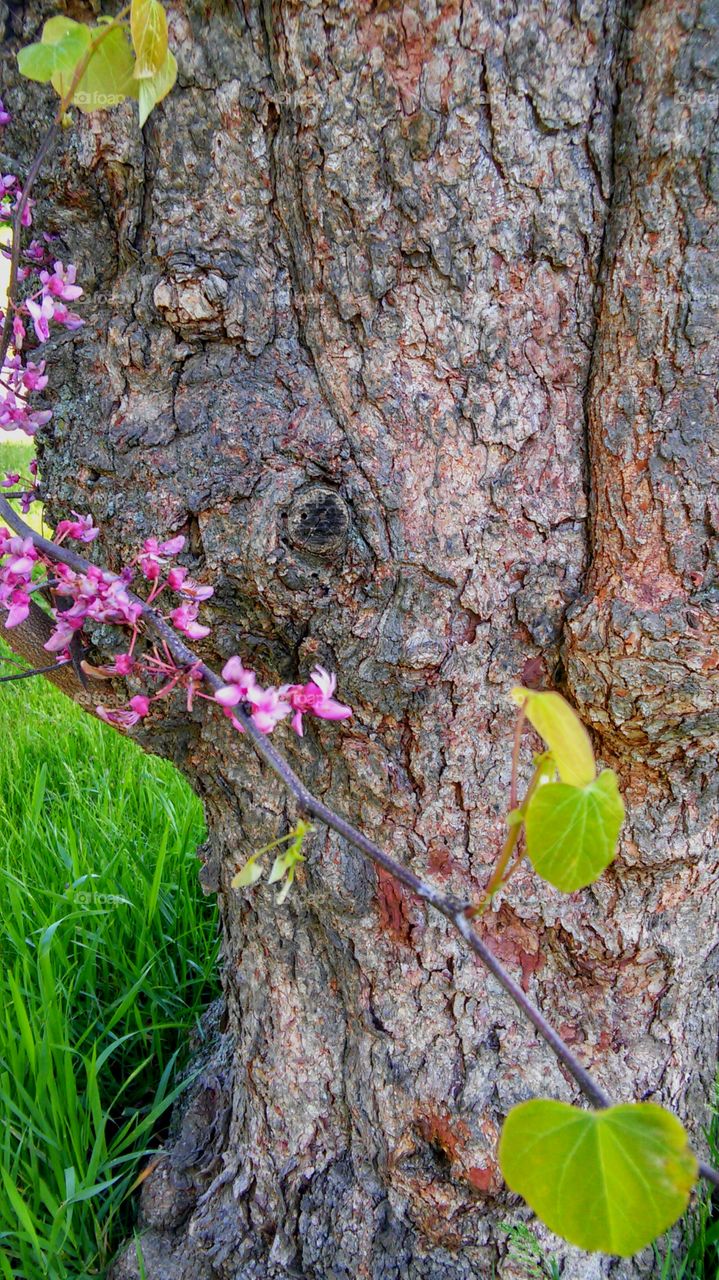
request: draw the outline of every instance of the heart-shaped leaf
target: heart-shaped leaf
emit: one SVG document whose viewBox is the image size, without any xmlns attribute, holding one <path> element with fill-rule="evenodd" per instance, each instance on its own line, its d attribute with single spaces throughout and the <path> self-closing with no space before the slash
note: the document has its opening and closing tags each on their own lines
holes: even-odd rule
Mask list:
<svg viewBox="0 0 719 1280">
<path fill-rule="evenodd" d="M 555 1100 L 534 1100 L 515 1107 L 506 1119 L 498 1148 L 501 1169 L 510 1188 L 521 1195 L 550 1229 L 583 1250 L 627 1256 L 636 1253 L 672 1225 L 687 1207 L 690 1191 L 698 1175 L 697 1161 L 689 1149 L 687 1135 L 677 1118 L 653 1103 L 620 1105 L 599 1111 L 586 1111 Z"/>
<path fill-rule="evenodd" d="M 80 60 L 89 50 L 91 42 L 90 31 L 86 25 L 62 16 L 56 16 L 45 22 L 40 42 L 29 45 L 18 53 L 18 64 L 21 74 L 30 79 L 40 82 L 48 82 L 55 73 L 65 71 L 71 75 Z"/>
<path fill-rule="evenodd" d="M 552 754 L 561 780 L 573 786 L 584 786 L 594 779 L 596 770 L 591 742 L 586 730 L 572 708 L 561 695 L 553 691 L 537 692 L 519 686 L 512 689 L 511 694 L 513 701 L 524 708 L 527 718 L 545 742 Z"/>
<path fill-rule="evenodd" d="M 563 783 L 548 783 L 538 788 L 532 796 L 527 807 L 525 818 L 527 852 L 536 873 L 563 892 L 571 893 L 591 883 L 606 869 L 615 856 L 617 840 L 624 818 L 624 805 L 618 790 L 616 775 L 610 770 L 604 770 L 593 782 L 581 788 Z"/>
<path fill-rule="evenodd" d="M 90 32 L 93 44 L 97 46 L 80 81 L 73 94 L 73 103 L 84 113 L 112 108 L 128 97 L 137 97 L 137 83 L 133 76 L 135 61 L 131 46 L 125 31 L 118 27 L 105 34 L 102 22 Z M 74 67 L 70 71 L 64 70 L 52 75 L 52 85 L 62 98 L 70 88 Z"/>
</svg>

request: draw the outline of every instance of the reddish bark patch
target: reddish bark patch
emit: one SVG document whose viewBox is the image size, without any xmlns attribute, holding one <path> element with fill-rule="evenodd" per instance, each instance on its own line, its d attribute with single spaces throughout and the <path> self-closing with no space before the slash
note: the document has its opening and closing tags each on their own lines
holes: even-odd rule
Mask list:
<svg viewBox="0 0 719 1280">
<path fill-rule="evenodd" d="M 467 1142 L 470 1137 L 470 1132 L 465 1123 L 459 1120 L 454 1120 L 454 1128 L 450 1123 L 450 1118 L 446 1112 L 431 1112 L 419 1118 L 418 1128 L 424 1140 L 434 1147 L 439 1148 L 451 1164 L 457 1159 L 458 1152 L 463 1144 Z"/>
<path fill-rule="evenodd" d="M 471 1166 L 467 1171 L 467 1181 L 478 1191 L 483 1192 L 487 1192 L 495 1189 L 496 1179 L 496 1170 L 489 1166 Z"/>
<path fill-rule="evenodd" d="M 519 966 L 521 973 L 521 986 L 526 992 L 531 976 L 543 967 L 545 959 L 541 952 L 540 941 L 536 928 L 526 924 L 513 914 L 507 905 L 503 904 L 497 912 L 486 919 L 485 936 L 495 955 L 512 969 Z"/>
<path fill-rule="evenodd" d="M 445 846 L 440 846 L 434 845 L 429 849 L 428 866 L 428 870 L 433 874 L 446 879 L 456 870 L 461 870 L 461 868 L 457 868 L 449 852 Z"/>
<path fill-rule="evenodd" d="M 388 934 L 398 943 L 405 946 L 411 946 L 412 921 L 410 911 L 410 903 L 402 887 L 382 868 L 377 868 L 377 902 L 380 924 L 383 931 Z"/>
</svg>

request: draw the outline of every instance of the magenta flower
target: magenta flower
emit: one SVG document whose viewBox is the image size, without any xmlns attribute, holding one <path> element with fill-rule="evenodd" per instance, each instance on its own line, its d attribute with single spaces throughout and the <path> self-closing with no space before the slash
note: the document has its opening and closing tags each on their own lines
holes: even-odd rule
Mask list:
<svg viewBox="0 0 719 1280">
<path fill-rule="evenodd" d="M 85 325 L 85 321 L 80 316 L 75 313 L 71 312 L 61 303 L 54 305 L 54 318 L 56 322 L 62 325 L 70 331 L 74 331 Z"/>
<path fill-rule="evenodd" d="M 279 721 L 291 713 L 291 706 L 281 698 L 279 692 L 275 687 L 264 690 L 258 686 L 249 690 L 247 699 L 252 705 L 252 718 L 259 731 L 265 734 L 272 732 Z"/>
<path fill-rule="evenodd" d="M 37 364 L 29 360 L 26 366 L 22 373 L 22 383 L 26 390 L 33 392 L 44 390 L 48 382 L 48 377 L 45 372 L 46 364 L 44 360 Z M 15 321 L 19 318 L 15 316 Z"/>
<path fill-rule="evenodd" d="M 158 580 L 167 557 L 177 555 L 185 546 L 185 536 L 179 535 L 172 539 L 161 542 L 153 537 L 146 539 L 143 544 L 142 552 L 138 558 L 141 570 L 146 579 L 154 582 Z M 174 573 L 181 573 L 183 578 L 187 571 L 173 570 Z"/>
<path fill-rule="evenodd" d="M 23 539 L 16 537 L 10 537 L 8 545 L 10 554 L 3 567 L 4 571 L 19 577 L 27 577 L 32 571 L 38 556 L 31 538 Z"/>
<path fill-rule="evenodd" d="M 253 671 L 244 668 L 239 657 L 231 657 L 222 669 L 222 677 L 227 683 L 215 693 L 215 701 L 225 707 L 231 707 L 248 700 L 250 691 L 257 687 L 256 677 Z"/>
<path fill-rule="evenodd" d="M 195 640 L 204 638 L 210 634 L 210 628 L 196 622 L 198 607 L 192 603 L 188 603 L 177 608 L 170 613 L 170 619 L 177 630 L 190 638 Z"/>
<path fill-rule="evenodd" d="M 80 516 L 77 512 L 73 512 L 74 520 L 63 520 L 59 522 L 55 530 L 55 542 L 59 544 L 66 536 L 85 543 L 90 543 L 99 535 L 100 529 L 94 526 L 92 515 Z"/>
<path fill-rule="evenodd" d="M 149 707 L 149 698 L 141 696 L 136 696 L 130 700 L 129 707 L 108 709 L 101 705 L 96 706 L 95 711 L 99 718 L 118 728 L 130 728 L 148 713 Z"/>
<path fill-rule="evenodd" d="M 16 350 L 20 351 L 26 337 L 26 330 L 19 315 L 15 315 L 12 322 L 13 336 L 13 342 Z"/>
<path fill-rule="evenodd" d="M 11 595 L 5 627 L 9 629 L 22 623 L 26 620 L 29 614 L 30 598 L 27 593 L 17 588 Z"/>
<path fill-rule="evenodd" d="M 167 556 L 173 556 L 179 554 L 184 548 L 186 539 L 183 535 L 178 535 L 173 538 L 160 543 L 158 549 L 161 554 Z"/>
<path fill-rule="evenodd" d="M 52 274 L 45 270 L 40 272 L 40 279 L 44 287 L 42 291 L 65 302 L 75 301 L 82 295 L 83 289 L 75 283 L 76 279 L 76 267 L 70 264 L 66 269 L 62 261 L 56 261 L 53 265 L 53 270 Z"/>
<path fill-rule="evenodd" d="M 10 123 L 12 118 L 11 114 L 5 109 L 2 99 L 0 99 L 0 126 L 4 126 Z"/>
<path fill-rule="evenodd" d="M 32 319 L 35 332 L 39 342 L 43 343 L 49 339 L 49 322 L 55 317 L 55 304 L 50 296 L 44 295 L 41 304 L 29 299 L 26 304 L 29 313 Z"/>
<path fill-rule="evenodd" d="M 336 676 L 318 665 L 311 673 L 310 680 L 304 685 L 283 686 L 280 690 L 280 695 L 288 701 L 293 711 L 292 727 L 299 736 L 303 736 L 303 715 L 309 713 L 328 720 L 341 720 L 351 717 L 353 711 L 349 707 L 336 701 L 333 696 L 336 686 Z"/>
<path fill-rule="evenodd" d="M 25 228 L 29 228 L 32 224 L 32 214 L 31 210 L 35 203 L 33 199 L 28 199 L 24 206 L 21 218 L 21 225 Z M 17 191 L 14 207 L 12 212 L 16 212 L 20 202 L 21 196 L 21 192 Z"/>
</svg>

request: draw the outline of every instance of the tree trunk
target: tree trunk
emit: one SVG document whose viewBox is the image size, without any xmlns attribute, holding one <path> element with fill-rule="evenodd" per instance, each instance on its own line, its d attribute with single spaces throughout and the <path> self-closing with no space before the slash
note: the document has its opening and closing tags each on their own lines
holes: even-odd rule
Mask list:
<svg viewBox="0 0 719 1280">
<path fill-rule="evenodd" d="M 241 653 L 266 681 L 297 679 L 317 660 L 337 671 L 354 720 L 316 728 L 286 750 L 309 785 L 409 865 L 463 897 L 479 893 L 499 848 L 508 801 L 511 684 L 539 671 L 573 697 L 604 759 L 618 770 L 630 813 L 618 861 L 592 889 L 564 898 L 523 870 L 486 921 L 485 936 L 614 1097 L 660 1099 L 688 1121 L 700 1147 L 715 1059 L 716 755 L 719 724 L 716 601 L 716 441 L 719 5 L 711 0 L 526 0 L 336 0 L 275 0 L 206 6 L 190 0 L 169 14 L 181 82 L 140 135 L 131 108 L 85 118 L 63 140 L 40 208 L 88 287 L 85 332 L 55 344 L 50 372 L 60 405 L 42 441 L 41 466 L 54 511 L 90 510 L 104 531 L 93 553 L 117 568 L 149 534 L 187 533 L 192 571 L 215 585 L 209 660 Z M 203 881 L 219 894 L 225 939 L 226 1028 L 173 1150 L 144 1187 L 144 1252 L 147 1280 L 244 1280 L 281 1277 L 461 1280 L 491 1275 L 517 1202 L 503 1190 L 495 1144 L 506 1110 L 529 1095 L 573 1096 L 572 1086 L 505 996 L 446 927 L 333 835 L 317 830 L 296 889 L 279 909 L 268 886 L 233 892 L 228 882 L 247 856 L 295 820 L 286 794 L 218 715 L 169 706 L 150 723 L 143 744 L 174 758 L 204 799 L 210 835 Z M 48 91 L 12 81 L 5 100 L 24 113 L 27 146 L 50 107 Z M 568 1252 L 571 1278 L 651 1275 L 650 1262 L 613 1263 Z M 14 47 L 37 33 L 37 4 L 7 20 Z M 140 1275 L 133 1248 L 115 1267 L 117 1280 Z"/>
</svg>

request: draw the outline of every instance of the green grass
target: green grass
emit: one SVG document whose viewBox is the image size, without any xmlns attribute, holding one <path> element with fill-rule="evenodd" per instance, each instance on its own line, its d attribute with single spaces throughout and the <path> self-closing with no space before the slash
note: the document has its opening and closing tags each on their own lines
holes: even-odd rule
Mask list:
<svg viewBox="0 0 719 1280">
<path fill-rule="evenodd" d="M 696 1200 L 681 1223 L 681 1236 L 679 1242 L 672 1242 L 671 1237 L 654 1245 L 657 1280 L 716 1280 L 719 1275 L 719 1205 L 708 1184 L 700 1182 L 697 1187 Z M 715 1090 L 712 1120 L 707 1135 L 710 1161 L 715 1167 L 719 1166 L 719 1078 Z"/>
<path fill-rule="evenodd" d="M 215 907 L 203 898 L 198 886 L 196 849 L 204 831 L 200 806 L 178 774 L 87 716 L 39 679 L 0 687 L 0 1261 L 2 1280 L 79 1280 L 100 1274 L 130 1221 L 128 1193 L 147 1154 L 156 1148 L 175 1092 L 178 1054 L 216 988 L 217 925 Z"/>
</svg>

